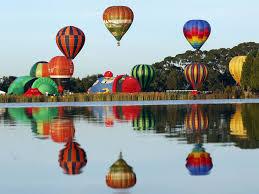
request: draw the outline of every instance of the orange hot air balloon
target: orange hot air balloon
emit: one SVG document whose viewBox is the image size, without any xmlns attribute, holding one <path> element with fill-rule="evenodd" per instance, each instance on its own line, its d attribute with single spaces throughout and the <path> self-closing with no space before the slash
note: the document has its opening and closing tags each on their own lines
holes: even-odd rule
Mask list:
<svg viewBox="0 0 259 194">
<path fill-rule="evenodd" d="M 57 45 L 62 53 L 68 58 L 70 59 L 74 59 L 81 50 L 83 48 L 85 41 L 85 36 L 83 32 L 83 31 L 76 27 L 72 26 L 67 26 L 59 30 L 59 31 L 56 36 L 56 41 Z"/>
<path fill-rule="evenodd" d="M 70 141 L 74 138 L 75 130 L 74 125 L 72 120 L 68 119 L 54 119 L 51 124 L 50 134 L 53 141 L 57 143 L 65 143 Z"/>
<path fill-rule="evenodd" d="M 130 27 L 132 23 L 134 18 L 134 14 L 132 10 L 129 7 L 125 6 L 111 6 L 106 9 L 103 14 L 103 20 L 106 27 L 108 29 L 118 42 L 118 46 L 120 45 L 120 41 Z"/>
<path fill-rule="evenodd" d="M 80 174 L 81 173 L 81 169 L 86 165 L 87 161 L 86 155 L 85 151 L 82 148 L 81 149 L 79 144 L 75 142 L 68 142 L 65 146 L 65 148 L 60 151 L 59 157 L 59 161 L 60 167 L 62 167 L 64 171 L 65 174 L 72 175 Z"/>
<path fill-rule="evenodd" d="M 110 171 L 109 172 L 106 176 L 106 182 L 107 186 L 108 186 L 115 189 L 124 189 L 132 187 L 136 184 L 137 178 L 136 180 L 136 175 L 133 171 L 132 167 L 127 164 L 125 160 L 123 160 L 122 155 L 122 153 L 120 153 L 119 159 L 110 167 Z"/>
<path fill-rule="evenodd" d="M 206 114 L 201 110 L 200 106 L 196 104 L 197 105 L 192 105 L 191 109 L 192 110 L 188 112 L 186 117 L 185 120 L 185 128 L 186 126 L 187 133 L 196 133 L 204 131 L 208 129 L 208 118 Z"/>
<path fill-rule="evenodd" d="M 49 63 L 49 74 L 51 78 L 71 78 L 74 72 L 74 65 L 72 61 L 64 56 L 57 56 L 53 58 L 52 58 Z"/>
</svg>

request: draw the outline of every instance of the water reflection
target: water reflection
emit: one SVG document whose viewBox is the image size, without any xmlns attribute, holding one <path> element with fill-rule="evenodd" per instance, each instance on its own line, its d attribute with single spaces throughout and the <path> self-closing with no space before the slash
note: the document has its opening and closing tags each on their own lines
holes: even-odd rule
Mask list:
<svg viewBox="0 0 259 194">
<path fill-rule="evenodd" d="M 152 133 L 164 134 L 165 138 L 172 138 L 178 141 L 193 144 L 197 143 L 197 138 L 199 138 L 201 143 L 233 143 L 237 146 L 243 149 L 252 149 L 259 148 L 259 123 L 257 116 L 259 113 L 259 104 L 241 104 L 237 105 L 229 104 L 223 105 L 205 105 L 151 106 L 116 106 L 94 107 L 76 107 L 42 108 L 10 108 L 6 111 L 5 109 L 1 109 L 0 120 L 5 122 L 5 124 L 16 125 L 16 123 L 25 124 L 30 123 L 32 131 L 35 137 L 43 139 L 50 137 L 54 142 L 61 143 L 65 143 L 74 138 L 75 134 L 74 120 L 83 119 L 95 125 L 99 125 L 107 127 L 119 126 L 127 123 L 131 123 L 132 129 L 136 131 L 140 131 L 151 130 Z"/>
<path fill-rule="evenodd" d="M 126 161 L 123 159 L 122 154 L 123 153 L 120 153 L 119 158 L 110 168 L 110 169 L 107 175 L 106 176 L 106 185 L 114 189 L 125 189 L 133 187 L 136 183 L 137 179 L 136 180 L 136 175 L 134 172 L 132 167 L 128 165 Z"/>
<path fill-rule="evenodd" d="M 59 157 L 59 163 L 61 168 L 63 168 L 65 174 L 72 175 L 80 174 L 81 173 L 81 169 L 86 165 L 87 161 L 86 154 L 84 150 L 82 149 L 78 143 L 74 142 L 71 141 L 66 144 L 64 149 L 60 150 Z"/>
<path fill-rule="evenodd" d="M 186 160 L 186 167 L 189 171 L 191 175 L 208 175 L 213 166 L 212 159 L 209 153 L 206 152 L 204 146 L 203 148 L 202 144 L 195 144 L 195 145 L 192 151 L 188 156 Z"/>
</svg>

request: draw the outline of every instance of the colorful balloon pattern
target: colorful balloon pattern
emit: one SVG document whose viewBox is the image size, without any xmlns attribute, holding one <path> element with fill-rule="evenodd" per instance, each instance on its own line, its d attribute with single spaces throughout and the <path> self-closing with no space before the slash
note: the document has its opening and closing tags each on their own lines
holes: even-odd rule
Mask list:
<svg viewBox="0 0 259 194">
<path fill-rule="evenodd" d="M 82 148 L 81 149 L 79 144 L 75 142 L 68 142 L 65 146 L 65 148 L 60 151 L 59 157 L 59 161 L 60 167 L 62 167 L 64 171 L 65 174 L 72 175 L 80 174 L 81 173 L 81 169 L 87 164 L 87 160 L 85 151 Z"/>
<path fill-rule="evenodd" d="M 203 132 L 204 131 L 208 129 L 208 118 L 206 114 L 201 109 L 200 105 L 192 105 L 191 109 L 187 114 L 187 115 L 185 119 L 185 126 L 188 134 L 193 133 Z"/>
<path fill-rule="evenodd" d="M 213 167 L 212 159 L 209 153 L 207 153 L 201 144 L 196 144 L 193 150 L 192 151 L 188 156 L 186 160 L 186 168 L 189 170 L 190 174 L 195 176 L 200 175 L 208 175 Z"/>
<path fill-rule="evenodd" d="M 200 88 L 205 80 L 207 79 L 208 73 L 207 67 L 205 65 L 198 63 L 193 63 L 195 64 L 190 64 L 186 66 L 184 72 L 186 80 L 190 83 L 193 89 L 196 90 Z"/>
<path fill-rule="evenodd" d="M 56 36 L 56 41 L 57 45 L 61 51 L 66 57 L 70 59 L 74 59 L 81 50 L 83 48 L 85 41 L 85 36 L 83 32 L 83 31 L 76 27 L 72 26 L 67 26 L 59 30 L 59 31 Z"/>
<path fill-rule="evenodd" d="M 32 67 L 30 71 L 30 76 L 35 77 L 49 77 L 49 73 L 48 62 L 44 61 L 40 61 L 40 62 L 35 63 Z"/>
<path fill-rule="evenodd" d="M 141 64 L 133 67 L 131 71 L 131 76 L 132 76 L 138 80 L 141 86 L 142 90 L 142 91 L 146 91 L 148 88 L 151 82 L 154 80 L 155 76 L 155 72 L 154 68 L 151 65 Z"/>
<path fill-rule="evenodd" d="M 103 14 L 103 20 L 106 27 L 108 29 L 118 42 L 118 46 L 120 45 L 120 41 L 130 27 L 132 23 L 134 18 L 134 14 L 132 10 L 129 7 L 125 6 L 111 6 L 106 9 Z"/>
<path fill-rule="evenodd" d="M 203 45 L 209 37 L 211 32 L 211 28 L 209 23 L 207 21 L 203 20 L 191 20 L 187 22 L 186 22 L 183 28 L 183 33 L 187 40 L 191 45 L 194 49 L 199 50 Z"/>
<path fill-rule="evenodd" d="M 110 170 L 106 176 L 106 185 L 114 189 L 125 189 L 133 187 L 136 183 L 137 179 L 132 167 L 127 164 L 125 160 L 123 160 L 122 156 L 121 152 L 119 158 L 110 168 Z"/>
<path fill-rule="evenodd" d="M 245 63 L 247 57 L 245 56 L 237 56 L 233 58 L 232 58 L 229 64 L 229 69 L 230 73 L 238 85 L 240 85 L 242 73 L 243 64 Z"/>
</svg>

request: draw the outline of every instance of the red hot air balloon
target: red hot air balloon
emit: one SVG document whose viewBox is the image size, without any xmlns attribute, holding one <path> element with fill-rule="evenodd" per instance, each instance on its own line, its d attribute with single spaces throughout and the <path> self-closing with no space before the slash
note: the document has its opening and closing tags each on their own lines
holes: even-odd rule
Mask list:
<svg viewBox="0 0 259 194">
<path fill-rule="evenodd" d="M 65 148 L 60 151 L 59 157 L 59 161 L 60 167 L 62 167 L 64 171 L 65 174 L 72 175 L 80 174 L 81 173 L 81 169 L 86 165 L 87 161 L 86 155 L 85 151 L 82 148 L 81 149 L 79 144 L 75 142 L 68 142 L 65 146 Z"/>
<path fill-rule="evenodd" d="M 67 26 L 59 30 L 59 31 L 56 36 L 56 41 L 57 45 L 61 51 L 66 57 L 70 59 L 74 59 L 81 50 L 83 48 L 85 41 L 85 36 L 83 32 L 83 31 L 76 27 L 72 26 Z"/>
<path fill-rule="evenodd" d="M 104 77 L 107 78 L 112 78 L 113 77 L 113 73 L 111 71 L 107 71 L 104 73 Z"/>
<path fill-rule="evenodd" d="M 72 60 L 68 59 L 64 56 L 56 56 L 51 59 L 49 63 L 49 73 L 51 78 L 71 78 L 74 72 L 74 66 Z"/>
<path fill-rule="evenodd" d="M 186 80 L 190 83 L 193 89 L 196 90 L 200 88 L 205 80 L 207 79 L 208 73 L 207 67 L 205 65 L 197 63 L 193 63 L 195 64 L 190 64 L 186 66 L 184 72 Z"/>
</svg>

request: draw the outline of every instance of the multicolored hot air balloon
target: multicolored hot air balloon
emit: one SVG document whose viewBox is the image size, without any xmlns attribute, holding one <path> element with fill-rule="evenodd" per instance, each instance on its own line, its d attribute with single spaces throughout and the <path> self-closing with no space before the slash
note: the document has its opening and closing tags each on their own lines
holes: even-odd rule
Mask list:
<svg viewBox="0 0 259 194">
<path fill-rule="evenodd" d="M 119 159 L 110 167 L 110 171 L 109 172 L 106 176 L 106 185 L 114 189 L 126 189 L 132 187 L 136 184 L 137 178 L 136 180 L 136 175 L 133 170 L 132 167 L 127 164 L 125 160 L 123 160 L 122 155 L 122 153 L 120 153 Z"/>
<path fill-rule="evenodd" d="M 128 30 L 130 27 L 132 23 L 134 18 L 134 14 L 132 10 L 129 7 L 125 6 L 111 6 L 106 9 L 103 14 L 103 20 L 106 27 L 108 29 L 118 42 L 118 46 L 120 46 L 120 41 L 124 35 Z"/>
<path fill-rule="evenodd" d="M 48 62 L 44 61 L 40 61 L 40 62 L 35 63 L 32 67 L 30 71 L 30 76 L 35 77 L 49 77 L 49 71 Z"/>
<path fill-rule="evenodd" d="M 155 76 L 155 72 L 154 68 L 151 65 L 141 64 L 133 67 L 131 71 L 131 76 L 132 76 L 138 80 L 141 86 L 142 90 L 142 91 L 146 91 L 148 88 L 151 82 L 154 80 Z"/>
<path fill-rule="evenodd" d="M 194 148 L 190 154 L 188 156 L 186 160 L 186 167 L 189 171 L 191 175 L 208 175 L 213 166 L 212 159 L 210 156 L 210 154 L 206 152 L 204 148 L 203 149 L 202 144 L 196 144 Z"/>
<path fill-rule="evenodd" d="M 86 165 L 87 161 L 87 159 L 85 151 L 82 148 L 81 149 L 79 144 L 75 142 L 68 142 L 65 146 L 65 148 L 60 151 L 59 156 L 59 161 L 60 167 L 62 167 L 64 171 L 65 174 L 72 175 L 80 174 L 81 173 L 81 169 Z"/>
<path fill-rule="evenodd" d="M 191 20 L 187 22 L 186 22 L 183 28 L 183 33 L 187 40 L 191 45 L 194 49 L 199 50 L 201 48 L 208 38 L 211 32 L 211 28 L 209 23 L 207 21 L 203 20 Z"/>
<path fill-rule="evenodd" d="M 247 57 L 245 56 L 237 56 L 233 58 L 232 58 L 229 64 L 229 70 L 232 76 L 238 85 L 240 85 L 242 73 L 243 64 L 245 63 Z"/>
<path fill-rule="evenodd" d="M 207 67 L 205 65 L 197 63 L 193 63 L 195 64 L 190 64 L 185 67 L 184 72 L 186 80 L 189 82 L 194 90 L 196 90 L 200 88 L 205 80 L 207 79 L 208 73 Z"/>
<path fill-rule="evenodd" d="M 66 57 L 70 59 L 74 59 L 81 50 L 83 48 L 85 41 L 85 36 L 83 32 L 83 31 L 76 27 L 72 26 L 67 26 L 59 30 L 59 31 L 56 36 L 56 41 L 57 45 L 61 51 Z"/>
<path fill-rule="evenodd" d="M 191 106 L 191 110 L 187 113 L 187 115 L 185 119 L 185 127 L 187 131 L 187 134 L 198 133 L 202 132 L 208 129 L 208 118 L 206 114 L 201 109 L 200 105 L 199 105 L 196 104 Z"/>
</svg>

